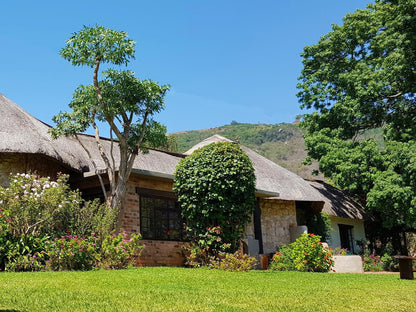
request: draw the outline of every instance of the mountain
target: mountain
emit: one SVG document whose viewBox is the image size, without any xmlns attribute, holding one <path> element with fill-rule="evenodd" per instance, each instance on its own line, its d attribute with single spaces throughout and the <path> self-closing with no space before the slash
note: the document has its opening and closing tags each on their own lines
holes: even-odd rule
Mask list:
<svg viewBox="0 0 416 312">
<path fill-rule="evenodd" d="M 302 131 L 297 125 L 298 122 L 291 123 L 269 124 L 251 124 L 239 123 L 234 121 L 229 125 L 225 125 L 220 127 L 200 130 L 186 131 L 170 134 L 176 139 L 177 149 L 180 152 L 184 152 L 196 144 L 213 135 L 218 134 L 248 147 L 256 152 L 304 178 L 323 179 L 323 176 L 313 176 L 312 171 L 318 168 L 317 162 L 308 167 L 301 163 L 308 153 L 305 151 L 304 140 L 302 135 Z"/>
</svg>

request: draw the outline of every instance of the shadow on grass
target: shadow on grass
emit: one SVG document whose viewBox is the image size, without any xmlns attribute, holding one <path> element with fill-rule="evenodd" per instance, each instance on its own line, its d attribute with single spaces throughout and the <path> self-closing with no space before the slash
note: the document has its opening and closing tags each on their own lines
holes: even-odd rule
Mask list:
<svg viewBox="0 0 416 312">
<path fill-rule="evenodd" d="M 0 312 L 27 312 L 23 310 L 8 309 L 1 309 L 0 307 Z"/>
</svg>

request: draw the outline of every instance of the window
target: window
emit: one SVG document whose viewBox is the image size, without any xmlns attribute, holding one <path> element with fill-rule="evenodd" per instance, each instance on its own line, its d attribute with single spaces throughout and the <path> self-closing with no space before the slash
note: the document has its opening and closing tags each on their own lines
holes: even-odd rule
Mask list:
<svg viewBox="0 0 416 312">
<path fill-rule="evenodd" d="M 137 193 L 140 195 L 140 224 L 141 234 L 144 239 L 167 240 L 182 240 L 183 232 L 183 222 L 181 217 L 179 205 L 172 195 L 164 192 L 158 192 L 142 189 L 138 189 Z"/>
</svg>

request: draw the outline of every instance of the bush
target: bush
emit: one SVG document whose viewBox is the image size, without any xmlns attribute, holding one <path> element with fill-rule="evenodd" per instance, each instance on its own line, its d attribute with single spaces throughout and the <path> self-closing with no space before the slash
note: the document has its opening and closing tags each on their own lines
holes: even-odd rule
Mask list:
<svg viewBox="0 0 416 312">
<path fill-rule="evenodd" d="M 108 209 L 107 205 L 100 205 L 98 200 L 87 202 L 82 199 L 80 192 L 71 190 L 68 184 L 68 175 L 58 175 L 57 180 L 53 181 L 48 177 L 40 177 L 33 174 L 11 174 L 10 179 L 10 186 L 6 188 L 0 187 L 0 228 L 3 233 L 8 233 L 15 237 L 44 234 L 54 237 L 58 237 L 69 233 L 84 236 L 92 232 L 103 231 L 106 235 L 113 230 L 118 211 Z M 0 240 L 4 239 L 1 233 Z"/>
<path fill-rule="evenodd" d="M 238 247 L 238 243 L 244 232 L 246 224 L 251 220 L 255 205 L 255 177 L 253 165 L 248 157 L 237 144 L 221 142 L 208 145 L 195 151 L 190 155 L 179 162 L 176 168 L 174 184 L 174 189 L 177 193 L 182 209 L 182 216 L 185 220 L 188 230 L 192 233 L 191 240 L 200 240 L 200 235 L 205 235 L 207 227 L 221 227 L 220 239 L 224 243 L 231 244 L 231 250 L 235 251 Z"/>
<path fill-rule="evenodd" d="M 45 266 L 45 248 L 48 242 L 49 237 L 45 235 L 30 236 L 30 235 L 26 236 L 22 235 L 18 237 L 9 236 L 9 239 L 5 242 L 3 246 L 5 253 L 4 269 L 7 271 L 13 271 L 17 272 L 24 271 L 39 271 Z"/>
<path fill-rule="evenodd" d="M 97 246 L 98 240 L 94 235 L 87 238 L 80 238 L 76 235 L 67 235 L 56 239 L 48 244 L 45 251 L 49 259 L 46 262 L 46 268 L 54 271 L 73 270 L 91 270 L 96 264 L 96 259 L 99 246 Z"/>
<path fill-rule="evenodd" d="M 219 252 L 218 256 L 210 258 L 209 266 L 214 269 L 218 269 L 226 271 L 247 271 L 252 269 L 256 266 L 258 261 L 254 258 L 240 252 L 238 250 L 234 253 Z"/>
<path fill-rule="evenodd" d="M 292 256 L 292 250 L 290 246 L 286 245 L 282 245 L 277 252 L 273 255 L 272 260 L 269 266 L 269 269 L 273 270 L 282 271 L 290 271 L 295 270 L 294 261 L 293 263 Z"/>
<path fill-rule="evenodd" d="M 288 246 L 283 245 L 279 251 L 274 254 L 270 267 L 273 270 L 292 270 L 314 272 L 326 272 L 330 271 L 333 265 L 332 253 L 330 249 L 322 246 L 319 235 L 309 234 L 302 234 L 297 240 Z"/>
<path fill-rule="evenodd" d="M 199 234 L 191 233 L 193 237 L 190 243 L 184 246 L 185 256 L 185 265 L 191 267 L 199 267 L 209 265 L 211 257 L 216 257 L 220 252 L 224 252 L 230 248 L 230 244 L 224 243 L 220 235 L 221 233 L 221 229 L 218 225 L 217 227 L 207 227 L 204 233 Z"/>
<path fill-rule="evenodd" d="M 320 212 L 318 213 L 314 213 L 308 216 L 306 223 L 307 227 L 308 227 L 308 231 L 320 236 L 322 241 L 326 242 L 330 236 L 331 231 L 332 229 L 331 225 L 331 221 L 329 215 L 324 212 Z"/>
<path fill-rule="evenodd" d="M 134 233 L 129 236 L 126 232 L 124 232 L 117 235 L 107 235 L 104 239 L 101 245 L 100 258 L 98 263 L 98 267 L 108 269 L 123 269 L 127 267 L 136 263 L 144 247 L 140 242 L 141 238 L 141 234 L 134 234 Z"/>
<path fill-rule="evenodd" d="M 391 257 L 388 253 L 384 253 L 383 256 L 378 256 L 375 252 L 371 252 L 367 246 L 363 246 L 362 253 L 361 257 L 362 257 L 364 271 L 370 271 L 374 272 L 383 271 L 399 271 L 399 267 L 398 260 Z"/>
</svg>

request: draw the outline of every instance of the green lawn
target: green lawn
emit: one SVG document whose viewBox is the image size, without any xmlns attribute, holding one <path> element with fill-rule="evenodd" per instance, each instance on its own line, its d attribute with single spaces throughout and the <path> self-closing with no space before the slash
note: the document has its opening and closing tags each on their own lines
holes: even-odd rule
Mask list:
<svg viewBox="0 0 416 312">
<path fill-rule="evenodd" d="M 23 273 L 0 273 L 0 311 L 416 311 L 416 280 L 400 280 L 398 274 L 336 274 L 258 271 L 235 273 L 204 269 L 164 268 L 138 268 L 120 271 L 58 272 Z"/>
</svg>

